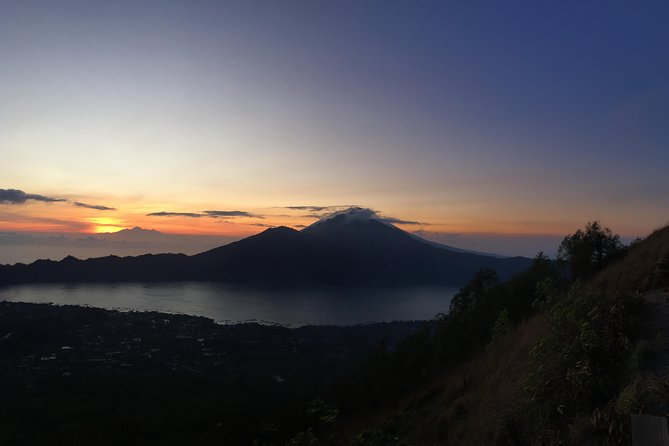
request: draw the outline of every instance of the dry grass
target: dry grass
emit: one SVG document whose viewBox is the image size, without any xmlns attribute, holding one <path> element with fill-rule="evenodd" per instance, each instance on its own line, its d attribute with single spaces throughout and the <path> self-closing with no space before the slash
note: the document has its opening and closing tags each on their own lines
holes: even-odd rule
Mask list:
<svg viewBox="0 0 669 446">
<path fill-rule="evenodd" d="M 654 269 L 662 259 L 669 256 L 669 226 L 655 231 L 645 239 L 633 246 L 621 260 L 607 268 L 594 278 L 591 283 L 591 288 L 606 291 L 614 291 L 627 292 L 644 291 L 657 286 L 653 280 L 653 273 Z"/>
<path fill-rule="evenodd" d="M 516 412 L 519 394 L 528 366 L 530 348 L 541 332 L 546 329 L 548 322 L 544 315 L 537 315 L 522 324 L 508 337 L 494 342 L 482 353 L 444 376 L 428 388 L 414 395 L 403 402 L 401 422 L 410 428 L 410 438 L 422 445 L 460 444 L 484 444 L 494 438 L 504 427 L 505 421 Z"/>
<path fill-rule="evenodd" d="M 492 343 L 483 352 L 461 365 L 451 370 L 445 370 L 442 376 L 428 384 L 397 404 L 359 418 L 349 426 L 359 430 L 365 427 L 391 425 L 401 432 L 406 433 L 412 444 L 423 445 L 473 445 L 493 443 L 495 439 L 504 436 L 508 421 L 517 415 L 521 401 L 521 388 L 525 381 L 530 361 L 530 349 L 538 338 L 550 326 L 547 317 L 540 313 L 526 321 L 507 337 Z M 620 261 L 610 266 L 592 280 L 588 286 L 599 291 L 621 291 L 625 293 L 647 290 L 655 285 L 653 273 L 663 259 L 669 259 L 669 226 L 658 230 L 642 241 L 634 245 Z"/>
</svg>

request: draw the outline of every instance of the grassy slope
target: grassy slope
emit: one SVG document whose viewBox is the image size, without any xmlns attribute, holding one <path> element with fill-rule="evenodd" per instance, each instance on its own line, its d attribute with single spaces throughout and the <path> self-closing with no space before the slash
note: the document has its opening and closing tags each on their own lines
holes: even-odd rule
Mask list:
<svg viewBox="0 0 669 446">
<path fill-rule="evenodd" d="M 657 230 L 643 240 L 633 245 L 623 259 L 607 268 L 592 280 L 590 286 L 594 289 L 605 291 L 641 292 L 662 286 L 667 277 L 669 256 L 669 226 Z"/>
<path fill-rule="evenodd" d="M 530 365 L 530 350 L 541 335 L 550 329 L 549 319 L 545 313 L 540 312 L 533 317 L 519 325 L 510 335 L 489 345 L 485 350 L 458 367 L 450 369 L 403 400 L 395 407 L 371 414 L 358 420 L 348 429 L 348 433 L 359 431 L 361 426 L 381 428 L 392 426 L 394 430 L 402 433 L 410 444 L 430 445 L 451 444 L 494 444 L 499 437 L 511 442 L 518 433 L 509 419 L 516 415 L 521 403 L 521 389 L 525 383 Z M 587 284 L 590 290 L 611 294 L 641 292 L 660 286 L 668 286 L 669 226 L 658 230 L 645 239 L 635 244 L 621 260 L 605 269 Z M 652 385 L 635 380 L 629 387 L 647 392 Z M 639 404 L 640 395 L 630 395 L 633 402 Z M 620 398 L 626 397 L 622 392 Z"/>
<path fill-rule="evenodd" d="M 493 439 L 506 429 L 505 421 L 516 409 L 515 401 L 522 384 L 529 361 L 529 348 L 541 332 L 545 329 L 547 321 L 543 315 L 537 315 L 522 324 L 506 338 L 493 342 L 484 352 L 442 377 L 435 383 L 420 393 L 405 400 L 406 407 L 415 415 L 406 417 L 408 436 L 420 444 L 483 444 Z"/>
</svg>

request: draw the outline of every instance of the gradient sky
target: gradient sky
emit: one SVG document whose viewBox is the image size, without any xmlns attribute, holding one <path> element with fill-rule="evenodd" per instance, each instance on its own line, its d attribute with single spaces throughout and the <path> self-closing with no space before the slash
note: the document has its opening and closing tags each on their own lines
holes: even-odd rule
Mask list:
<svg viewBox="0 0 669 446">
<path fill-rule="evenodd" d="M 625 236 L 644 235 L 669 221 L 669 2 L 606 2 L 248 1 L 0 1 L 0 188 L 66 201 L 25 200 L 0 202 L 0 231 L 104 232 L 138 225 L 167 232 L 247 236 L 270 224 L 305 225 L 319 213 L 285 206 L 364 205 L 413 224 L 401 227 L 439 234 L 566 234 L 596 218 Z M 232 216 L 146 216 L 158 212 L 202 214 L 206 211 L 242 211 Z"/>
</svg>

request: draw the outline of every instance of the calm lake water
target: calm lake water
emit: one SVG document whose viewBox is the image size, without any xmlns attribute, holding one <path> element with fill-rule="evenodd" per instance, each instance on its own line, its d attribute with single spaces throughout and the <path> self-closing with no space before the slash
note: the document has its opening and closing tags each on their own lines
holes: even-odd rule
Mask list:
<svg viewBox="0 0 669 446">
<path fill-rule="evenodd" d="M 459 288 L 445 287 L 372 288 L 317 288 L 270 290 L 207 282 L 178 282 L 174 283 L 82 284 L 42 284 L 22 285 L 0 288 L 0 300 L 79 305 L 122 310 L 155 311 L 203 316 L 225 323 L 233 323 L 254 321 L 295 327 L 305 325 L 351 325 L 370 322 L 401 320 L 429 320 L 438 313 L 447 311 L 451 299 Z"/>
</svg>

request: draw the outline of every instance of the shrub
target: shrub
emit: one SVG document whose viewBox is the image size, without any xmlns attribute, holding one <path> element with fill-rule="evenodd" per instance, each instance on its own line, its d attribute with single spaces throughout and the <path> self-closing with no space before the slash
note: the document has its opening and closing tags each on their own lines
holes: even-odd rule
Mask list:
<svg viewBox="0 0 669 446">
<path fill-rule="evenodd" d="M 629 366 L 635 353 L 635 342 L 640 334 L 641 300 L 639 296 L 614 297 L 598 295 L 587 291 L 577 281 L 564 297 L 555 303 L 549 312 L 551 329 L 539 339 L 533 348 L 530 370 L 525 388 L 528 422 L 532 427 L 531 437 L 542 444 L 578 443 L 588 436 L 599 434 L 596 421 L 602 419 L 605 408 L 613 401 L 630 380 L 634 370 Z"/>
</svg>

